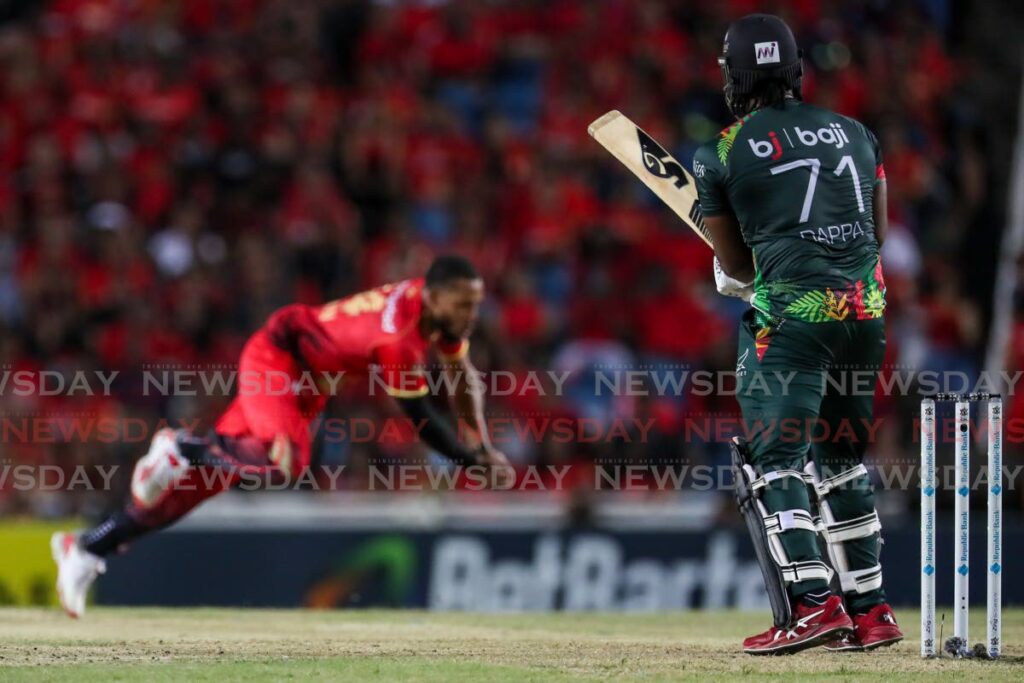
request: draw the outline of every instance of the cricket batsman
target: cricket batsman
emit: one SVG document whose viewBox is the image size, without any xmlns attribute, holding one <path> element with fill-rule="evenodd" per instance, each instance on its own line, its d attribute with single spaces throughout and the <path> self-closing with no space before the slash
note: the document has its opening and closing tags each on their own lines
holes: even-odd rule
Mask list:
<svg viewBox="0 0 1024 683">
<path fill-rule="evenodd" d="M 887 228 L 885 171 L 876 137 L 860 122 L 801 101 L 802 58 L 790 28 L 777 16 L 753 13 L 734 22 L 727 31 L 720 59 L 726 102 L 736 121 L 695 153 L 693 168 L 704 218 L 714 243 L 716 287 L 723 293 L 752 303 L 740 325 L 737 367 L 737 393 L 749 441 L 734 439 L 732 445 L 738 504 L 750 532 L 771 601 L 775 626 L 743 641 L 744 651 L 753 655 L 791 653 L 819 645 L 834 651 L 868 650 L 903 639 L 883 590 L 880 525 L 870 481 L 862 461 L 868 441 L 877 373 L 883 358 L 885 291 L 879 253 Z M 844 372 L 870 379 L 849 392 L 841 390 Z"/>
<path fill-rule="evenodd" d="M 420 438 L 429 446 L 457 463 L 491 467 L 496 481 L 506 483 L 513 474 L 505 456 L 493 447 L 486 428 L 479 381 L 468 356 L 469 341 L 484 294 L 484 285 L 474 266 L 464 258 L 444 255 L 433 262 L 424 277 L 393 283 L 317 307 L 296 304 L 279 309 L 246 343 L 239 362 L 239 376 L 252 386 L 267 386 L 258 379 L 286 375 L 296 383 L 302 373 L 380 374 L 379 381 L 417 427 Z M 176 522 L 203 501 L 239 483 L 246 472 L 295 477 L 310 465 L 311 427 L 330 397 L 318 391 L 240 391 L 216 424 L 212 435 L 206 437 L 169 429 L 156 432 L 146 455 L 136 463 L 131 480 L 131 499 L 123 510 L 95 527 L 78 534 L 58 531 L 51 539 L 51 549 L 58 568 L 57 591 L 63 608 L 72 618 L 84 614 L 87 591 L 99 573 L 105 572 L 105 557 L 131 541 Z M 454 388 L 452 406 L 467 422 L 464 444 L 431 405 L 423 366 L 432 347 Z M 214 469 L 224 469 L 227 476 L 209 476 Z"/>
</svg>

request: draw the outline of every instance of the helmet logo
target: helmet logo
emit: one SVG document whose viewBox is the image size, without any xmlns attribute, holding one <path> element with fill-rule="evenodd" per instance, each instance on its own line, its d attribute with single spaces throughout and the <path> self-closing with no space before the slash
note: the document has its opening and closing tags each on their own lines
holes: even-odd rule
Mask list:
<svg viewBox="0 0 1024 683">
<path fill-rule="evenodd" d="M 759 65 L 773 63 L 780 63 L 780 52 L 777 40 L 767 42 L 754 43 L 756 62 Z"/>
</svg>

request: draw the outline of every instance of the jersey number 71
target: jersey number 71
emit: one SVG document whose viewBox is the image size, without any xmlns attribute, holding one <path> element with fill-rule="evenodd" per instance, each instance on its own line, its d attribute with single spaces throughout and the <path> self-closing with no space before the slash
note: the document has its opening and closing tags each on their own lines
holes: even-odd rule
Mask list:
<svg viewBox="0 0 1024 683">
<path fill-rule="evenodd" d="M 821 161 L 815 158 L 795 160 L 774 166 L 769 169 L 773 176 L 803 167 L 810 167 L 810 175 L 798 223 L 804 223 L 809 220 L 815 190 L 820 171 Z M 851 174 L 859 211 L 863 214 L 865 210 L 859 177 L 852 157 L 848 155 L 843 155 L 833 174 L 839 177 L 848 166 Z"/>
</svg>

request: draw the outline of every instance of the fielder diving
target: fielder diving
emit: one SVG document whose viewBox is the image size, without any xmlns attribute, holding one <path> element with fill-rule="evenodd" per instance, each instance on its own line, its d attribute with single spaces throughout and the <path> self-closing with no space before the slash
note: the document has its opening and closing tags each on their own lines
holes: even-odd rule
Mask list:
<svg viewBox="0 0 1024 683">
<path fill-rule="evenodd" d="M 239 373 L 255 379 L 254 386 L 267 386 L 257 378 L 286 375 L 296 381 L 302 373 L 378 373 L 387 393 L 395 398 L 428 446 L 458 463 L 491 467 L 495 481 L 506 481 L 513 474 L 504 455 L 493 447 L 484 422 L 482 395 L 468 353 L 470 336 L 484 295 L 484 285 L 472 264 L 458 256 L 441 256 L 434 261 L 424 277 L 390 284 L 317 307 L 294 304 L 276 311 L 246 343 L 239 362 Z M 156 432 L 146 455 L 136 463 L 131 480 L 131 499 L 122 510 L 95 527 L 79 534 L 60 531 L 52 536 L 51 549 L 58 568 L 57 592 L 64 610 L 74 618 L 84 614 L 88 588 L 106 568 L 105 558 L 138 538 L 174 523 L 203 501 L 239 483 L 248 472 L 297 478 L 311 462 L 311 428 L 330 396 L 320 391 L 251 391 L 237 394 L 208 437 L 170 428 Z M 423 368 L 432 347 L 451 387 L 453 408 L 465 422 L 464 444 L 433 407 Z M 209 476 L 212 469 L 228 476 Z"/>
<path fill-rule="evenodd" d="M 790 28 L 778 17 L 755 13 L 730 25 L 720 59 L 726 103 L 737 120 L 695 153 L 693 167 L 704 220 L 714 242 L 716 284 L 720 292 L 751 302 L 739 329 L 737 392 L 749 441 L 732 440 L 738 504 L 750 531 L 772 605 L 774 626 L 743 641 L 743 651 L 752 654 L 781 654 L 821 645 L 832 651 L 868 650 L 903 639 L 883 590 L 880 527 L 870 480 L 863 463 L 873 412 L 873 394 L 885 347 L 885 290 L 879 253 L 887 228 L 885 175 L 877 138 L 860 122 L 801 101 L 802 58 Z M 840 439 L 811 443 L 806 430 L 780 430 L 786 419 L 808 427 L 823 423 Z M 838 391 L 844 372 L 870 376 L 870 385 L 854 395 Z"/>
</svg>

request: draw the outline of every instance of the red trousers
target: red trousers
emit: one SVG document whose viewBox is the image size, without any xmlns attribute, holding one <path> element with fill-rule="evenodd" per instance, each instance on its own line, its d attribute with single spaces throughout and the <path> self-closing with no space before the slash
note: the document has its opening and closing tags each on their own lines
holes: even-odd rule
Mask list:
<svg viewBox="0 0 1024 683">
<path fill-rule="evenodd" d="M 293 389 L 302 372 L 292 355 L 272 344 L 264 330 L 260 330 L 249 339 L 241 354 L 237 381 L 238 393 L 215 427 L 216 434 L 236 439 L 244 456 L 236 458 L 241 467 L 192 467 L 155 506 L 143 509 L 134 504 L 129 506 L 129 515 L 147 526 L 162 527 L 176 521 L 205 500 L 239 483 L 244 471 L 275 470 L 281 475 L 295 476 L 310 464 L 312 438 L 309 426 L 323 409 L 327 397 L 314 393 L 298 393 Z"/>
</svg>

